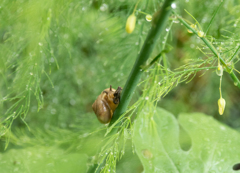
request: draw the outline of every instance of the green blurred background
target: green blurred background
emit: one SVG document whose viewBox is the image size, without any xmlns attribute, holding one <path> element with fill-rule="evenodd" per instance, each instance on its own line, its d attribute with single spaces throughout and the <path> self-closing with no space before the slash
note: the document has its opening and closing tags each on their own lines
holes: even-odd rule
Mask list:
<svg viewBox="0 0 240 173">
<path fill-rule="evenodd" d="M 136 28 L 132 34 L 126 34 L 125 29 L 125 23 L 127 18 L 131 13 L 137 1 L 131 1 L 121 0 L 117 1 L 109 0 L 76 1 L 52 0 L 16 0 L 12 1 L 0 0 L 0 71 L 1 75 L 0 86 L 0 94 L 2 101 L 0 107 L 2 122 L 11 114 L 6 112 L 16 102 L 16 112 L 24 104 L 28 110 L 26 117 L 19 115 L 12 123 L 11 128 L 6 135 L 1 135 L 0 162 L 1 172 L 25 172 L 28 168 L 30 173 L 45 170 L 52 172 L 64 172 L 66 167 L 72 167 L 72 172 L 84 172 L 91 162 L 92 156 L 96 155 L 101 145 L 103 145 L 102 139 L 106 127 L 98 122 L 91 107 L 92 103 L 103 90 L 111 85 L 115 88 L 124 85 L 141 47 L 151 26 L 151 22 L 147 22 L 144 15 L 138 12 L 136 13 L 137 19 Z M 219 79 L 214 70 L 209 70 L 201 77 L 200 71 L 189 84 L 181 83 L 159 102 L 159 106 L 178 116 L 179 113 L 188 112 L 202 112 L 233 128 L 238 130 L 240 126 L 240 89 L 235 86 L 228 74 L 224 73 L 222 83 L 222 93 L 226 103 L 225 112 L 221 117 L 218 113 L 217 101 L 219 97 Z M 239 34 L 240 24 L 238 23 L 240 18 L 239 1 L 235 0 L 226 0 L 213 21 L 208 34 L 215 38 L 215 46 L 222 50 L 224 57 L 231 56 L 236 46 L 240 44 Z M 179 23 L 174 23 L 170 31 L 170 36 L 166 44 L 173 48 L 167 55 L 169 68 L 172 70 L 186 63 L 188 59 L 207 58 L 196 47 L 205 48 L 197 37 L 187 32 L 186 28 Z M 183 10 L 186 9 L 196 18 L 204 30 L 208 25 L 214 12 L 220 4 L 219 0 L 209 1 L 196 0 L 192 1 L 185 0 L 176 2 L 178 12 L 185 18 L 193 22 L 192 18 Z M 126 170 L 135 170 L 140 173 L 143 169 L 136 155 L 131 152 L 131 140 L 129 143 L 126 153 L 122 160 L 117 165 L 117 172 L 126 172 Z M 153 1 L 141 0 L 137 9 L 153 15 L 161 5 L 163 1 Z M 138 99 L 142 92 L 140 86 L 136 91 L 132 103 Z M 152 58 L 158 54 L 160 41 L 153 53 Z M 8 148 L 4 150 L 8 138 L 10 142 Z M 16 99 L 6 99 L 17 97 L 21 92 L 25 92 Z M 236 63 L 235 68 L 240 70 L 240 65 Z M 1 125 L 2 133 L 4 132 L 5 126 Z M 26 102 L 27 97 L 30 101 Z"/>
</svg>

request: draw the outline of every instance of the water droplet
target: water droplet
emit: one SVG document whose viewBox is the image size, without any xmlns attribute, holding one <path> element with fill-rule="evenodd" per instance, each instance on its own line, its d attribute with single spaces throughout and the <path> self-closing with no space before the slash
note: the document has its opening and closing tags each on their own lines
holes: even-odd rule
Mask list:
<svg viewBox="0 0 240 173">
<path fill-rule="evenodd" d="M 177 5 L 176 7 L 176 3 L 172 3 L 171 6 L 173 9 L 176 9 Z"/>
<path fill-rule="evenodd" d="M 69 37 L 69 35 L 68 34 L 64 34 L 63 38 L 66 39 L 70 38 Z"/>
<path fill-rule="evenodd" d="M 191 48 L 195 48 L 195 45 L 193 44 L 190 45 Z"/>
<path fill-rule="evenodd" d="M 216 69 L 216 73 L 218 76 L 222 76 L 223 74 L 223 69 L 221 65 Z"/>
<path fill-rule="evenodd" d="M 52 102 L 56 104 L 58 103 L 58 98 L 53 98 Z"/>
<path fill-rule="evenodd" d="M 167 33 L 169 30 L 169 28 L 166 28 Z"/>
<path fill-rule="evenodd" d="M 223 126 L 221 126 L 220 129 L 224 131 L 225 130 L 227 129 Z"/>
<path fill-rule="evenodd" d="M 77 102 L 73 99 L 72 100 L 71 98 L 70 103 L 73 107 L 76 103 Z"/>
<path fill-rule="evenodd" d="M 51 114 L 56 114 L 56 109 L 51 109 Z"/>
<path fill-rule="evenodd" d="M 173 23 L 179 23 L 179 21 L 178 20 L 174 20 Z"/>
<path fill-rule="evenodd" d="M 100 8 L 101 11 L 106 11 L 108 9 L 108 5 L 104 3 L 103 3 Z"/>
<path fill-rule="evenodd" d="M 208 138 L 204 138 L 205 141 L 210 141 L 210 139 Z"/>
<path fill-rule="evenodd" d="M 145 149 L 141 151 L 143 152 L 142 153 L 145 158 L 150 159 L 153 157 L 153 153 L 152 155 L 151 151 L 147 150 L 149 149 Z"/>
</svg>

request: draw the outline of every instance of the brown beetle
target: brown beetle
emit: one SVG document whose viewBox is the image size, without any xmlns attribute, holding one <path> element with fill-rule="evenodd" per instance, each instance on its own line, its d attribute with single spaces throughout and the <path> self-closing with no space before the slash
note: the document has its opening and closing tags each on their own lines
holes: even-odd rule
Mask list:
<svg viewBox="0 0 240 173">
<path fill-rule="evenodd" d="M 110 84 L 110 88 L 105 89 L 98 97 L 93 104 L 92 107 L 98 119 L 101 123 L 105 124 L 109 123 L 113 115 L 113 113 L 117 107 L 120 101 L 120 95 L 122 90 L 121 86 L 120 88 L 119 86 L 117 90 L 113 89 L 111 85 Z"/>
</svg>

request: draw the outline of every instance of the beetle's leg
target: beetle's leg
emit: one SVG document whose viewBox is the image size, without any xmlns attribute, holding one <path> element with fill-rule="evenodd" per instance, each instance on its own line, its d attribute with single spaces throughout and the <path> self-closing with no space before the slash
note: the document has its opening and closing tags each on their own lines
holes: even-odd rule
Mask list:
<svg viewBox="0 0 240 173">
<path fill-rule="evenodd" d="M 112 91 L 112 85 L 110 85 L 110 91 Z"/>
</svg>

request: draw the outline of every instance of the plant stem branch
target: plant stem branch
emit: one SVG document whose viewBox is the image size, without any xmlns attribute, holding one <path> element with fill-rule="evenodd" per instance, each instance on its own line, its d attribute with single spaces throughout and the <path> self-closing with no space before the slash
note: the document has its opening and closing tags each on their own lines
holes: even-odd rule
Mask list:
<svg viewBox="0 0 240 173">
<path fill-rule="evenodd" d="M 240 48 L 240 46 L 238 46 L 238 47 L 233 55 L 230 59 L 229 61 L 231 61 L 238 55 Z"/>
<path fill-rule="evenodd" d="M 236 75 L 234 74 L 233 69 L 229 67 L 221 56 L 220 54 L 210 42 L 208 39 L 203 36 L 204 37 L 200 37 L 200 38 L 209 48 L 216 57 L 217 59 L 218 57 L 221 63 L 224 67 L 228 73 L 229 73 L 233 81 L 235 86 L 239 86 L 237 87 L 240 88 L 240 82 Z M 174 12 L 174 13 L 177 17 L 180 22 L 186 27 L 196 35 L 198 36 L 198 32 L 191 27 L 188 23 Z"/>
<path fill-rule="evenodd" d="M 115 111 L 112 119 L 109 126 L 110 126 L 126 111 L 133 94 L 136 87 L 141 76 L 143 72 L 141 68 L 142 65 L 145 65 L 147 60 L 150 56 L 157 41 L 167 22 L 168 18 L 171 13 L 171 5 L 173 1 L 174 0 L 165 0 L 164 5 L 163 3 L 162 9 L 155 14 L 152 22 L 152 26 L 149 32 L 147 37 L 134 65 L 126 83 L 123 89 L 121 97 L 121 101 L 119 105 Z"/>
</svg>

